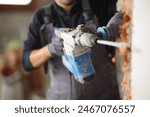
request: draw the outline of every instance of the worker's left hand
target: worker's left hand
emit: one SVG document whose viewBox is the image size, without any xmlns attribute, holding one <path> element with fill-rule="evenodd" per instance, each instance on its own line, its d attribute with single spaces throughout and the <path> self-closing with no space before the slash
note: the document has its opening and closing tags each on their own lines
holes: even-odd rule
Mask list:
<svg viewBox="0 0 150 117">
<path fill-rule="evenodd" d="M 120 26 L 123 22 L 123 14 L 119 12 L 117 12 L 110 20 L 107 25 L 107 27 L 110 33 L 110 39 L 113 40 L 116 38 L 119 38 L 120 37 L 119 28 L 119 24 Z"/>
</svg>

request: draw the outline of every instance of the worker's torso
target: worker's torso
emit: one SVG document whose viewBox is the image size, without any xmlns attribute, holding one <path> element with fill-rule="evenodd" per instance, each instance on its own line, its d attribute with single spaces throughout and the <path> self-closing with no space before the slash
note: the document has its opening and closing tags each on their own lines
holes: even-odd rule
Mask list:
<svg viewBox="0 0 150 117">
<path fill-rule="evenodd" d="M 93 80 L 89 83 L 85 85 L 78 83 L 69 72 L 62 63 L 62 61 L 61 57 L 56 57 L 52 58 L 49 60 L 50 78 L 50 85 L 47 91 L 47 99 L 119 99 L 118 89 L 116 79 L 116 71 L 114 65 L 108 60 L 108 56 L 104 46 L 100 45 L 96 45 L 96 46 L 92 48 L 92 61 L 96 72 L 95 79 Z M 55 16 L 55 26 L 60 27 L 66 27 L 75 28 L 78 24 L 85 23 L 85 21 L 81 11 L 79 11 L 75 8 L 73 9 L 78 11 L 72 11 L 73 14 L 71 14 L 66 17 L 62 15 L 67 15 L 59 11 L 62 9 L 58 9 L 58 11 L 56 11 L 55 10 L 57 6 L 53 5 L 51 8 L 51 12 L 54 12 Z M 50 43 L 52 39 L 48 38 L 52 35 L 52 32 L 48 29 L 52 28 L 50 24 L 46 25 L 44 30 L 43 32 L 45 36 L 46 42 L 46 43 Z"/>
</svg>

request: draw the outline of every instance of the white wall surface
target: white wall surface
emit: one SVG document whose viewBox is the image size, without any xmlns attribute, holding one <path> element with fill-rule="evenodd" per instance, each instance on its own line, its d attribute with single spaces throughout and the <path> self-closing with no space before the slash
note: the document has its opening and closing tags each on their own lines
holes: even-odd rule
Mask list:
<svg viewBox="0 0 150 117">
<path fill-rule="evenodd" d="M 144 100 L 150 99 L 150 0 L 134 0 L 133 9 L 133 22 L 132 41 L 132 50 L 131 67 L 131 86 L 133 99 Z"/>
</svg>

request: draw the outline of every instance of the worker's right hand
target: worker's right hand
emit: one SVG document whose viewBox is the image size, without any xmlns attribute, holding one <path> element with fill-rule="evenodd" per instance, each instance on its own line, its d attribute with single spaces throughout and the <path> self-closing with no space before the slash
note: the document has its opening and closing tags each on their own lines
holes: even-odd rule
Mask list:
<svg viewBox="0 0 150 117">
<path fill-rule="evenodd" d="M 48 44 L 48 48 L 49 52 L 52 57 L 56 56 L 60 56 L 63 55 L 63 39 L 58 38 L 55 34 L 52 38 L 52 40 L 50 44 Z"/>
</svg>

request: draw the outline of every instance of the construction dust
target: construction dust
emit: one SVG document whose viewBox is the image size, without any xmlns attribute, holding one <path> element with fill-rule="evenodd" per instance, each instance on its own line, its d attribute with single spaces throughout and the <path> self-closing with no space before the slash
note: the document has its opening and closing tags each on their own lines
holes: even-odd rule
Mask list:
<svg viewBox="0 0 150 117">
<path fill-rule="evenodd" d="M 119 40 L 118 38 L 116 41 L 126 42 L 129 46 L 130 47 L 123 47 L 119 48 L 118 52 L 117 52 L 119 55 L 123 60 L 124 61 L 120 64 L 122 67 L 123 68 L 119 67 L 122 69 L 122 74 L 123 72 L 122 77 L 123 77 L 120 86 L 121 84 L 121 88 L 123 92 L 123 99 L 130 100 L 132 99 L 130 84 L 130 68 L 131 52 L 131 40 L 130 42 L 131 34 L 131 20 L 132 14 L 131 10 L 132 6 L 132 0 L 118 0 L 117 5 L 117 10 L 123 13 L 124 14 L 123 17 L 123 24 L 119 27 L 121 35 Z"/>
</svg>

